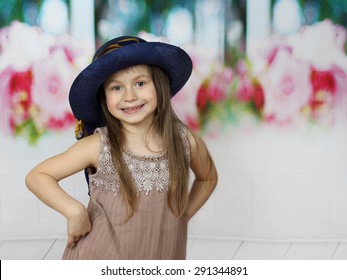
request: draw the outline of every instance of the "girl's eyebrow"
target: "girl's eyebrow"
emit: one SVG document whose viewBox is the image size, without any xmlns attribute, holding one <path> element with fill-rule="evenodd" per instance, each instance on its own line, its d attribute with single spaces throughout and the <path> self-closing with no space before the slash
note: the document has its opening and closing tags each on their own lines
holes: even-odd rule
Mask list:
<svg viewBox="0 0 347 280">
<path fill-rule="evenodd" d="M 142 78 L 150 78 L 150 76 L 145 74 L 140 74 L 136 76 L 131 79 L 136 80 Z"/>
<path fill-rule="evenodd" d="M 136 76 L 135 75 L 132 79 L 131 77 L 131 80 L 137 80 L 141 78 L 150 78 L 150 76 L 146 74 L 140 74 Z M 117 78 L 112 78 L 107 82 L 110 83 L 119 83 L 122 81 L 115 79 Z"/>
</svg>

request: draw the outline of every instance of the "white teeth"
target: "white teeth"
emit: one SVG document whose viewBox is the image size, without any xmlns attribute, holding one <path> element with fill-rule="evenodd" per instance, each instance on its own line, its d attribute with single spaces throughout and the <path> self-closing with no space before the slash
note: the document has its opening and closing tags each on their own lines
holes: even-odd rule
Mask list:
<svg viewBox="0 0 347 280">
<path fill-rule="evenodd" d="M 127 112 L 135 111 L 141 108 L 143 106 L 141 105 L 138 106 L 127 108 L 122 109 Z"/>
</svg>

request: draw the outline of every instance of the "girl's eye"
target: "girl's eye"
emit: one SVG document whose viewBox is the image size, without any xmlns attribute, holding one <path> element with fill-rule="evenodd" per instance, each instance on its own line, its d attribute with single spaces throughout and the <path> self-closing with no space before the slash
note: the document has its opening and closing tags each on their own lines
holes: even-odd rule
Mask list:
<svg viewBox="0 0 347 280">
<path fill-rule="evenodd" d="M 141 87 L 145 85 L 145 82 L 139 81 L 141 82 L 137 82 L 136 85 L 136 86 Z"/>
<path fill-rule="evenodd" d="M 111 89 L 115 91 L 117 91 L 121 90 L 121 86 L 112 86 L 112 88 Z"/>
</svg>

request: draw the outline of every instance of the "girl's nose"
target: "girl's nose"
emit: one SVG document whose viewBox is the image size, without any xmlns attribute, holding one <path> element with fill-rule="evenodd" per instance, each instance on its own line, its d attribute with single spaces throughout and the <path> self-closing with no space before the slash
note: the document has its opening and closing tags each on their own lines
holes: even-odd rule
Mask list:
<svg viewBox="0 0 347 280">
<path fill-rule="evenodd" d="M 125 95 L 125 101 L 130 102 L 134 101 L 138 99 L 137 95 L 134 89 L 130 88 L 127 88 Z"/>
</svg>

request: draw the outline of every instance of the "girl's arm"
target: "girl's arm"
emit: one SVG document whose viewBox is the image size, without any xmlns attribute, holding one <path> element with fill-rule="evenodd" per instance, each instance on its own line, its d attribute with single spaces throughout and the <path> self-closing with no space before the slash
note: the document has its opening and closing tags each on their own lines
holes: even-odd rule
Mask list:
<svg viewBox="0 0 347 280">
<path fill-rule="evenodd" d="M 62 189 L 58 183 L 59 181 L 84 169 L 91 166 L 97 166 L 100 142 L 99 137 L 96 133 L 79 141 L 65 152 L 50 158 L 42 162 L 31 170 L 26 177 L 25 181 L 28 188 L 33 193 L 45 204 L 62 214 L 67 220 L 67 228 L 68 240 L 67 245 L 72 246 L 82 236 L 88 233 L 92 229 L 87 211 L 83 204 L 73 198 Z"/>
<path fill-rule="evenodd" d="M 191 159 L 190 166 L 195 176 L 189 195 L 189 204 L 188 219 L 190 219 L 203 205 L 208 199 L 217 185 L 218 177 L 217 171 L 213 161 L 204 142 L 198 135 L 188 133 L 191 147 Z"/>
</svg>

